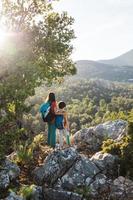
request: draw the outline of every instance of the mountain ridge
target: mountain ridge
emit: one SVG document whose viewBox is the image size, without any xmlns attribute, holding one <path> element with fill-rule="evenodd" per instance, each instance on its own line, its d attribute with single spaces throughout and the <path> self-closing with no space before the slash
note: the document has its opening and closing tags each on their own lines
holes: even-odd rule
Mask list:
<svg viewBox="0 0 133 200">
<path fill-rule="evenodd" d="M 102 63 L 106 64 L 110 64 L 119 66 L 123 66 L 128 65 L 129 66 L 133 66 L 133 49 L 129 50 L 129 51 L 122 54 L 116 57 L 111 59 L 100 60 L 96 61 Z"/>
<path fill-rule="evenodd" d="M 127 82 L 132 82 L 133 80 L 133 64 L 131 66 L 131 64 L 133 61 L 133 50 L 131 50 L 113 59 L 109 60 L 101 60 L 97 61 L 89 60 L 79 60 L 76 62 L 77 74 L 73 77 L 76 78 L 84 78 L 82 79 L 98 78 L 112 81 Z M 120 66 L 120 62 L 124 64 L 122 64 Z M 129 64 L 130 62 L 130 66 Z"/>
</svg>

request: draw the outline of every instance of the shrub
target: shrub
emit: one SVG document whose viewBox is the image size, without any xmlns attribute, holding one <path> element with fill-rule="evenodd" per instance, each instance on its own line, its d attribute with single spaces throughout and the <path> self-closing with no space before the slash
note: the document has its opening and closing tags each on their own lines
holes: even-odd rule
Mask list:
<svg viewBox="0 0 133 200">
<path fill-rule="evenodd" d="M 102 151 L 108 153 L 114 154 L 119 156 L 120 160 L 120 175 L 124 176 L 128 176 L 129 178 L 133 179 L 133 122 L 129 122 L 128 129 L 128 133 L 127 135 L 123 137 L 121 141 L 117 142 L 111 139 L 107 139 L 109 140 L 103 142 L 102 147 Z"/>
<path fill-rule="evenodd" d="M 15 162 L 23 164 L 27 164 L 26 163 L 31 161 L 33 158 L 33 148 L 28 145 L 28 143 L 25 143 L 25 145 L 18 145 L 17 154 L 15 160 Z"/>
<path fill-rule="evenodd" d="M 81 187 L 82 186 L 78 187 L 73 191 L 81 195 L 83 195 L 84 198 L 88 200 L 90 200 L 90 187 L 88 186 L 83 186 Z"/>
<path fill-rule="evenodd" d="M 121 154 L 120 147 L 120 142 L 116 142 L 112 139 L 107 139 L 109 140 L 104 141 L 102 145 L 102 152 L 105 153 L 109 153 L 113 155 L 120 155 Z"/>
<path fill-rule="evenodd" d="M 31 199 L 32 193 L 33 193 L 34 185 L 30 185 L 30 186 L 25 185 L 21 187 L 19 191 L 19 195 L 28 200 Z"/>
</svg>

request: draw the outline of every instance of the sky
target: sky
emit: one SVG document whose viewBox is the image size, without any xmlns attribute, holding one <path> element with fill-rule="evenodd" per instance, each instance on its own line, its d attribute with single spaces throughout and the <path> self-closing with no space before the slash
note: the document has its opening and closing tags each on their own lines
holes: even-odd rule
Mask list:
<svg viewBox="0 0 133 200">
<path fill-rule="evenodd" d="M 55 3 L 54 6 L 55 10 L 59 12 L 66 11 L 76 20 L 73 26 L 75 32 L 76 38 L 73 42 L 74 50 L 72 56 L 74 61 L 79 60 L 91 60 L 108 59 L 116 57 L 132 49 L 133 49 L 133 0 L 61 0 Z"/>
</svg>

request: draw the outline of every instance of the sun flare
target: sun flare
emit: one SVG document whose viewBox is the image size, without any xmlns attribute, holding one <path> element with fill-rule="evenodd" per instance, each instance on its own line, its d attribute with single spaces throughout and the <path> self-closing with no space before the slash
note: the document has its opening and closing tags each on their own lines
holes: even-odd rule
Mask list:
<svg viewBox="0 0 133 200">
<path fill-rule="evenodd" d="M 0 48 L 4 46 L 3 45 L 5 44 L 7 38 L 7 34 L 4 30 L 0 29 Z"/>
</svg>

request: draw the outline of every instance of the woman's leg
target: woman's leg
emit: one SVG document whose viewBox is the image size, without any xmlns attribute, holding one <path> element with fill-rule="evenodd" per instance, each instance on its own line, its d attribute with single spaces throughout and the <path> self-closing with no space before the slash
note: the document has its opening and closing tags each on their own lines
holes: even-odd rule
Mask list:
<svg viewBox="0 0 133 200">
<path fill-rule="evenodd" d="M 52 124 L 48 123 L 48 142 L 47 140 L 48 144 L 49 145 L 50 145 L 51 133 L 51 125 Z"/>
<path fill-rule="evenodd" d="M 56 129 L 55 124 L 50 124 L 50 146 L 54 148 L 56 144 Z"/>
</svg>

